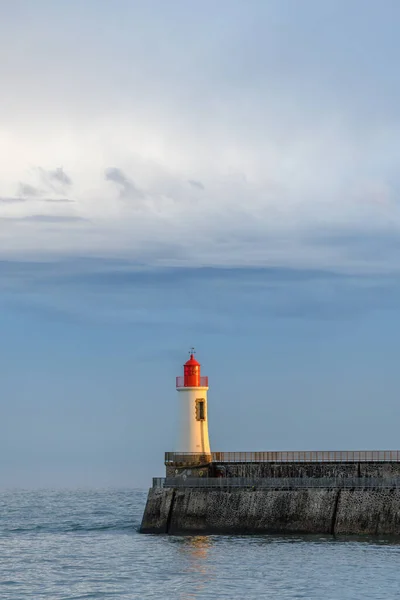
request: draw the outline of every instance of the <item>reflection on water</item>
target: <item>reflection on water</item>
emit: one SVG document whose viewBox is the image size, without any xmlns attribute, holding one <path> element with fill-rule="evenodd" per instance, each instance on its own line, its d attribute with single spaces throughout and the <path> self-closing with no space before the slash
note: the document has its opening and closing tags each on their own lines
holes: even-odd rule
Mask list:
<svg viewBox="0 0 400 600">
<path fill-rule="evenodd" d="M 213 541 L 213 537 L 209 536 L 192 536 L 179 539 L 178 547 L 184 569 L 183 573 L 187 576 L 188 580 L 192 582 L 190 591 L 183 588 L 177 596 L 178 600 L 195 600 L 204 589 L 206 584 L 208 586 L 214 577 L 214 571 L 212 563 L 209 559 L 209 555 Z"/>
<path fill-rule="evenodd" d="M 200 570 L 200 572 L 203 572 L 202 569 L 212 543 L 212 537 L 208 536 L 194 536 L 192 537 L 184 538 L 180 548 L 180 552 L 185 552 L 186 556 L 190 558 L 192 564 L 195 566 L 196 570 Z"/>
</svg>

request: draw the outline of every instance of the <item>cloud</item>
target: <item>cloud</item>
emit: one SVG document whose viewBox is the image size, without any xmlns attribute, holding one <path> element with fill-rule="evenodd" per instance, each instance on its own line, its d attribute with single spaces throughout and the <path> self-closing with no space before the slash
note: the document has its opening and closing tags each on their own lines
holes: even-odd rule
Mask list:
<svg viewBox="0 0 400 600">
<path fill-rule="evenodd" d="M 74 200 L 72 200 L 68 198 L 44 198 L 42 199 L 44 202 L 51 203 L 74 203 Z"/>
<path fill-rule="evenodd" d="M 121 169 L 113 167 L 105 170 L 105 179 L 114 183 L 120 188 L 120 197 L 125 198 L 140 199 L 144 197 L 144 195 L 142 191 L 138 189 L 134 182 L 129 179 Z"/>
<path fill-rule="evenodd" d="M 41 262 L 0 261 L 0 289 L 3 302 L 7 294 L 15 300 L 15 294 L 19 293 L 19 303 L 33 304 L 44 311 L 57 312 L 61 317 L 63 313 L 70 318 L 123 323 L 136 323 L 141 326 L 153 325 L 186 328 L 190 330 L 207 327 L 214 332 L 221 329 L 229 329 L 241 333 L 268 326 L 271 319 L 341 320 L 361 318 L 366 314 L 376 311 L 397 311 L 400 299 L 400 286 L 397 277 L 377 275 L 346 275 L 320 270 L 304 269 L 240 269 L 190 268 L 144 269 L 141 265 L 128 262 L 96 259 L 90 260 L 76 260 Z"/>
<path fill-rule="evenodd" d="M 26 202 L 26 198 L 18 197 L 0 197 L 0 204 L 18 204 Z"/>
<path fill-rule="evenodd" d="M 56 182 L 63 185 L 64 186 L 71 186 L 72 184 L 72 180 L 68 174 L 61 168 L 56 168 L 55 170 L 47 172 L 47 175 L 50 181 Z"/>
<path fill-rule="evenodd" d="M 31 215 L 19 217 L 2 217 L 0 221 L 7 222 L 23 222 L 46 223 L 72 223 L 86 221 L 88 220 L 80 216 L 64 215 L 56 215 L 34 214 L 36 215 Z"/>
<path fill-rule="evenodd" d="M 200 190 L 204 190 L 205 188 L 202 182 L 194 180 L 188 180 L 188 182 L 192 187 Z"/>
<path fill-rule="evenodd" d="M 37 214 L 39 215 L 33 215 L 22 218 L 26 221 L 31 221 L 47 223 L 69 223 L 86 221 L 88 220 L 80 216 L 64 215 L 43 215 Z"/>
<path fill-rule="evenodd" d="M 65 26 L 56 39 L 47 35 L 43 23 L 55 29 L 59 22 L 59 9 L 48 15 L 39 6 L 30 30 L 22 32 L 33 51 L 25 55 L 16 42 L 22 34 L 16 13 L 0 25 L 0 44 L 12 49 L 2 80 L 3 87 L 13 90 L 13 103 L 0 94 L 0 113 L 7 126 L 0 137 L 2 172 L 0 178 L 1 213 L 3 217 L 20 218 L 51 211 L 72 197 L 77 215 L 92 222 L 91 235 L 66 228 L 53 238 L 40 227 L 15 227 L 12 234 L 2 231 L 1 256 L 23 251 L 34 253 L 120 257 L 153 265 L 274 266 L 337 269 L 348 272 L 400 270 L 400 255 L 391 252 L 381 238 L 400 235 L 398 144 L 400 129 L 400 82 L 394 77 L 398 41 L 385 14 L 370 1 L 338 2 L 333 7 L 311 1 L 300 11 L 295 1 L 288 0 L 293 10 L 286 10 L 280 2 L 255 2 L 251 10 L 239 2 L 234 10 L 226 11 L 227 1 L 217 5 L 210 19 L 211 0 L 206 0 L 197 13 L 155 0 L 156 11 L 117 0 L 127 6 L 117 15 L 122 27 L 112 27 L 107 8 L 90 6 L 83 18 L 78 20 L 69 2 L 62 10 Z M 122 21 L 135 25 L 135 36 L 130 36 Z M 74 30 L 79 29 L 73 50 L 68 45 Z M 148 32 L 157 32 L 157 50 Z M 87 52 L 83 41 L 90 38 L 92 51 Z M 35 85 L 36 72 L 41 71 L 41 86 Z M 379 249 L 367 255 L 368 244 Z M 15 182 L 22 182 L 15 199 Z M 391 10 L 396 17 L 400 10 L 392 4 Z M 350 236 L 364 241 L 350 243 Z M 94 20 L 102 25 L 93 29 Z"/>
<path fill-rule="evenodd" d="M 25 194 L 24 193 L 25 197 L 20 196 L 10 197 L 0 197 L 0 203 L 7 204 L 21 204 L 33 199 L 41 202 L 52 203 L 74 203 L 74 200 L 67 198 L 57 198 L 37 197 L 38 195 L 31 193 L 29 198 L 29 194 Z"/>
<path fill-rule="evenodd" d="M 41 196 L 42 192 L 41 190 L 34 186 L 23 182 L 19 183 L 18 191 L 18 195 L 22 196 L 35 197 Z"/>
<path fill-rule="evenodd" d="M 65 172 L 63 168 L 57 168 L 53 170 L 47 170 L 40 167 L 39 166 L 38 171 L 42 181 L 45 186 L 50 189 L 57 192 L 63 191 L 67 188 L 71 187 L 73 182 L 70 176 Z"/>
</svg>

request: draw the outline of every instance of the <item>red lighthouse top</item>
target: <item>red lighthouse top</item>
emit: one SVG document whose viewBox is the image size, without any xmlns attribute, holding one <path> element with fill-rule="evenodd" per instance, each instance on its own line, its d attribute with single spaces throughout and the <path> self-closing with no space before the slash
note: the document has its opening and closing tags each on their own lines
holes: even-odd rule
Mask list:
<svg viewBox="0 0 400 600">
<path fill-rule="evenodd" d="M 184 364 L 184 377 L 177 377 L 176 386 L 179 387 L 208 387 L 208 377 L 201 377 L 201 366 L 199 362 L 194 358 L 194 353 L 191 351 L 189 360 Z"/>
<path fill-rule="evenodd" d="M 184 368 L 184 387 L 198 387 L 200 384 L 200 378 L 201 366 L 199 362 L 194 358 L 194 354 L 192 352 L 190 355 L 190 359 L 185 363 Z"/>
</svg>

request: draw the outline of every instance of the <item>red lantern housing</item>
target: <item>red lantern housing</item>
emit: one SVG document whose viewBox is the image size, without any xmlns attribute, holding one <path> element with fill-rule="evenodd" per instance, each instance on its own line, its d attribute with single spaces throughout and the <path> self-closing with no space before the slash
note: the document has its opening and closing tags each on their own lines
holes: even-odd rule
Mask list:
<svg viewBox="0 0 400 600">
<path fill-rule="evenodd" d="M 199 362 L 194 358 L 194 354 L 192 352 L 188 361 L 184 365 L 184 375 L 182 378 L 181 376 L 176 378 L 176 384 L 177 388 L 186 387 L 208 387 L 208 377 L 201 377 L 201 366 Z"/>
</svg>

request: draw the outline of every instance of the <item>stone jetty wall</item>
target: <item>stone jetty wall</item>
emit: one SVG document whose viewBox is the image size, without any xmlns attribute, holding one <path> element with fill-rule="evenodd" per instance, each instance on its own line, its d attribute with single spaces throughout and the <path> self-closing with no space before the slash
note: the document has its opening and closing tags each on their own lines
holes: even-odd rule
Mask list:
<svg viewBox="0 0 400 600">
<path fill-rule="evenodd" d="M 323 477 L 337 478 L 352 477 L 360 477 L 391 478 L 400 477 L 400 463 L 394 462 L 361 462 L 345 463 L 341 462 L 331 463 L 319 463 L 315 462 L 303 463 L 263 463 L 215 463 L 210 467 L 215 475 L 219 474 L 229 477 L 261 478 L 290 477 L 309 477 L 314 478 Z"/>
<path fill-rule="evenodd" d="M 260 490 L 244 489 L 170 488 L 150 489 L 141 527 L 141 533 L 196 534 L 243 534 L 284 533 L 400 535 L 400 489 L 320 489 L 316 488 L 285 490 L 264 489 Z"/>
<path fill-rule="evenodd" d="M 355 534 L 400 535 L 400 489 L 356 489 L 305 488 L 290 490 L 254 489 L 244 488 L 222 489 L 182 487 L 176 488 L 156 488 L 150 489 L 141 528 L 142 533 L 196 534 L 213 533 L 217 534 L 284 533 Z M 168 475 L 192 477 L 205 476 L 243 477 L 252 479 L 277 477 L 344 478 L 350 477 L 400 478 L 400 463 L 361 463 L 215 463 L 196 470 L 172 470 Z"/>
</svg>

